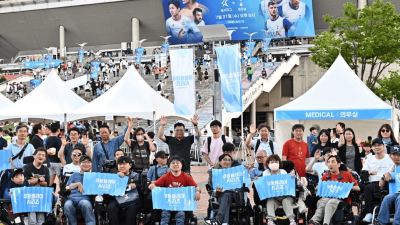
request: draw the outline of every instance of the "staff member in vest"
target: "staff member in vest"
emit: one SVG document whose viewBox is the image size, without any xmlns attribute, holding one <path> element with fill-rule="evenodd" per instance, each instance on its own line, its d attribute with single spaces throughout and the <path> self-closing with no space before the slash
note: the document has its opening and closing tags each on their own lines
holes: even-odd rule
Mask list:
<svg viewBox="0 0 400 225">
<path fill-rule="evenodd" d="M 206 160 L 208 163 L 208 169 L 210 169 L 216 165 L 218 161 L 218 157 L 223 154 L 222 147 L 225 143 L 230 142 L 231 144 L 231 140 L 227 137 L 225 135 L 221 135 L 220 133 L 222 125 L 220 121 L 216 120 L 215 120 L 210 123 L 210 126 L 213 136 L 206 139 L 203 146 L 202 151 Z"/>
<path fill-rule="evenodd" d="M 7 150 L 11 150 L 11 157 L 8 162 L 12 162 L 12 168 L 21 168 L 24 166 L 23 162 L 23 158 L 27 156 L 32 156 L 35 151 L 34 146 L 26 142 L 26 138 L 28 135 L 28 128 L 26 125 L 20 124 L 20 125 L 16 127 L 16 132 L 17 140 L 8 145 Z"/>
<path fill-rule="evenodd" d="M 162 116 L 160 120 L 161 125 L 158 134 L 158 138 L 169 145 L 169 151 L 170 155 L 176 155 L 185 160 L 185 167 L 181 168 L 183 172 L 190 174 L 190 163 L 191 165 L 190 154 L 191 146 L 194 142 L 195 137 L 199 139 L 201 135 L 201 132 L 198 126 L 198 116 L 196 113 L 191 120 L 195 130 L 195 136 L 192 136 L 184 137 L 185 125 L 179 122 L 174 125 L 175 137 L 169 136 L 164 136 L 164 131 L 167 121 L 166 117 Z"/>
<path fill-rule="evenodd" d="M 134 165 L 135 169 L 140 169 L 149 168 L 150 166 L 150 154 L 155 151 L 155 147 L 151 140 L 145 132 L 143 128 L 139 127 L 135 130 L 135 132 L 133 136 L 133 140 L 130 140 L 129 135 L 130 137 L 130 133 L 128 132 L 125 133 L 124 141 L 131 149 L 131 155 L 135 163 Z M 134 125 L 134 122 L 132 118 L 128 117 L 127 120 L 128 130 L 131 131 Z M 146 143 L 145 139 L 149 140 Z"/>
<path fill-rule="evenodd" d="M 168 157 L 169 155 L 164 152 L 166 151 L 159 151 L 155 154 L 155 158 L 157 162 L 157 165 L 151 166 L 149 169 L 148 173 L 147 178 L 149 182 L 153 183 L 158 180 L 158 178 L 171 171 L 167 164 Z"/>
<path fill-rule="evenodd" d="M 269 139 L 270 127 L 266 124 L 264 123 L 259 125 L 257 130 L 256 129 L 254 124 L 250 124 L 250 133 L 247 137 L 245 144 L 245 145 L 249 147 L 253 147 L 255 152 L 254 154 L 256 154 L 258 150 L 263 150 L 267 153 L 267 157 L 274 154 L 279 155 L 279 149 L 277 144 Z M 253 136 L 258 129 L 261 138 L 257 140 L 252 140 Z M 257 162 L 256 160 L 256 164 L 257 166 Z"/>
<path fill-rule="evenodd" d="M 84 138 L 83 136 L 81 142 L 78 142 L 79 138 L 79 136 L 81 133 L 78 128 L 73 127 L 75 128 L 70 128 L 68 131 L 69 139 L 70 137 L 71 142 L 67 142 L 67 138 L 62 136 L 61 141 L 62 139 L 62 145 L 58 154 L 58 156 L 61 161 L 62 165 L 64 165 L 72 163 L 73 159 L 72 160 L 71 154 L 73 149 L 78 148 L 82 150 L 83 154 L 84 155 L 88 155 L 90 158 L 92 155 L 92 153 L 88 144 L 88 139 L 87 134 Z"/>
</svg>

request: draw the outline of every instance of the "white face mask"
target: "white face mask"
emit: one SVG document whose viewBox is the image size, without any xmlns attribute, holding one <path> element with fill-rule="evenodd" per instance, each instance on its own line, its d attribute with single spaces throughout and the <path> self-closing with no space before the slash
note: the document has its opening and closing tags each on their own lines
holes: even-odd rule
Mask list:
<svg viewBox="0 0 400 225">
<path fill-rule="evenodd" d="M 136 136 L 136 140 L 139 142 L 144 141 L 144 138 L 141 134 L 140 136 Z"/>
<path fill-rule="evenodd" d="M 273 163 L 269 164 L 270 171 L 271 170 L 275 171 L 279 169 L 279 164 L 277 163 Z"/>
</svg>

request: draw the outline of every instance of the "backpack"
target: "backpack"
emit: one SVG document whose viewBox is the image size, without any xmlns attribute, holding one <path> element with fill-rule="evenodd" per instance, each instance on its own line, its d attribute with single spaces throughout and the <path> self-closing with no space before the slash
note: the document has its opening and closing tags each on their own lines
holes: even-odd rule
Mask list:
<svg viewBox="0 0 400 225">
<path fill-rule="evenodd" d="M 157 87 L 157 91 L 161 91 L 162 90 L 161 85 L 162 84 L 158 84 Z"/>
<path fill-rule="evenodd" d="M 259 147 L 261 143 L 261 141 L 259 138 L 256 143 L 255 150 L 255 154 L 256 154 Z M 274 148 L 273 143 L 270 139 L 269 142 L 269 144 L 272 154 L 274 154 Z"/>
<path fill-rule="evenodd" d="M 203 99 L 202 98 L 200 94 L 198 94 L 198 95 L 199 100 Z"/>
<path fill-rule="evenodd" d="M 10 198 L 8 188 L 8 183 L 11 179 L 11 173 L 12 169 L 8 169 L 1 171 L 0 176 L 0 198 Z M 6 193 L 6 195 L 3 194 Z"/>
<path fill-rule="evenodd" d="M 210 153 L 211 139 L 212 141 L 211 137 L 208 137 L 207 139 L 208 149 L 208 153 Z M 221 135 L 221 137 L 224 145 L 226 142 L 225 135 Z"/>
</svg>

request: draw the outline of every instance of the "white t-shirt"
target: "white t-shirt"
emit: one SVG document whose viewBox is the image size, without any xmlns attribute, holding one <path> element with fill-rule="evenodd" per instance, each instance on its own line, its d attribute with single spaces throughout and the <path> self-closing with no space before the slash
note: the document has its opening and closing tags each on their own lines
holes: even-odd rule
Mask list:
<svg viewBox="0 0 400 225">
<path fill-rule="evenodd" d="M 293 27 L 291 22 L 287 19 L 280 16 L 279 16 L 274 20 L 273 21 L 270 17 L 266 22 L 266 29 L 270 31 L 269 34 L 271 37 L 276 38 L 281 38 L 286 37 L 286 30 L 290 30 L 294 31 L 294 27 Z"/>
<path fill-rule="evenodd" d="M 72 67 L 72 62 L 68 62 L 68 67 Z"/>
<path fill-rule="evenodd" d="M 326 173 L 324 172 L 329 172 L 329 168 L 326 166 L 325 162 L 317 162 L 319 163 L 314 163 L 313 168 L 312 166 L 313 172 L 311 173 L 317 173 L 319 179 L 323 178 L 321 177 Z"/>
<path fill-rule="evenodd" d="M 386 171 L 387 172 L 393 165 L 394 164 L 392 160 L 387 153 L 385 156 L 383 159 L 378 160 L 376 157 L 376 155 L 372 157 L 367 158 L 362 169 L 363 170 L 371 171 L 373 170 L 377 171 L 377 175 L 371 175 L 369 176 L 369 180 L 370 182 L 379 181 Z"/>
<path fill-rule="evenodd" d="M 214 164 L 218 162 L 218 157 L 223 154 L 222 148 L 223 144 L 222 137 L 215 139 L 212 136 L 211 138 L 210 151 L 208 154 L 208 139 L 205 140 L 204 143 L 202 150 L 202 152 L 207 153 L 212 163 Z M 230 137 L 225 136 L 226 143 L 230 142 L 231 144 L 231 140 L 228 138 Z M 208 165 L 208 169 L 212 168 L 210 167 L 212 166 Z"/>
<path fill-rule="evenodd" d="M 170 36 L 171 34 L 173 38 L 178 39 L 187 40 L 187 34 L 188 32 L 187 25 L 191 23 L 191 20 L 187 17 L 182 15 L 180 20 L 178 21 L 173 20 L 171 16 L 168 20 L 167 18 L 166 25 L 167 32 Z M 185 31 L 185 33 L 179 39 L 179 33 L 183 28 Z"/>
<path fill-rule="evenodd" d="M 64 167 L 63 172 L 63 174 L 68 173 L 66 172 L 71 173 L 80 172 L 81 170 L 79 165 L 77 166 L 72 163 L 68 164 L 67 163 Z"/>
<path fill-rule="evenodd" d="M 300 2 L 299 7 L 296 9 L 295 9 L 291 7 L 290 2 L 287 4 L 282 6 L 282 16 L 290 21 L 293 25 L 299 20 L 304 18 L 306 13 L 306 5 L 304 2 Z"/>
</svg>

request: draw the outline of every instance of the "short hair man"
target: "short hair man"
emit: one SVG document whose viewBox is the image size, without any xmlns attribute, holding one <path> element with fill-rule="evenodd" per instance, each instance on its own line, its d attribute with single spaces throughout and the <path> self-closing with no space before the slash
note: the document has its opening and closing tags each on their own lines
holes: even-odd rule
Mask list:
<svg viewBox="0 0 400 225">
<path fill-rule="evenodd" d="M 268 11 L 270 16 L 267 20 L 265 25 L 267 30 L 269 31 L 269 36 L 272 37 L 277 38 L 281 38 L 288 37 L 289 36 L 288 32 L 289 30 L 293 32 L 295 31 L 295 27 L 287 18 L 279 16 L 277 4 L 274 2 L 268 2 Z"/>
<path fill-rule="evenodd" d="M 28 135 L 28 127 L 25 125 L 21 124 L 16 127 L 16 132 L 17 140 L 13 142 L 7 146 L 7 150 L 11 150 L 11 157 L 8 162 L 12 162 L 12 167 L 15 168 L 21 168 L 24 166 L 23 162 L 23 158 L 28 156 L 32 156 L 33 155 L 35 151 L 34 146 L 26 142 L 26 138 Z"/>
<path fill-rule="evenodd" d="M 153 166 L 152 165 L 149 169 L 147 178 L 149 182 L 153 183 L 158 180 L 158 178 L 171 171 L 167 164 L 167 162 L 169 154 L 166 154 L 165 151 L 158 151 L 155 155 L 155 159 L 157 162 L 157 164 Z"/>
<path fill-rule="evenodd" d="M 307 165 L 306 169 L 306 173 L 307 172 L 314 174 L 316 173 L 318 175 L 318 179 L 321 179 L 324 174 L 329 171 L 328 164 L 328 158 L 332 155 L 336 155 L 336 151 L 332 150 L 332 148 L 330 147 L 325 147 L 322 152 L 322 155 L 324 159 L 324 162 L 322 163 L 316 163 L 321 156 L 321 151 L 319 150 L 316 151 L 313 160 Z"/>
<path fill-rule="evenodd" d="M 268 158 L 267 154 L 265 150 L 261 150 L 257 152 L 255 157 L 257 161 L 258 167 L 254 168 L 250 171 L 250 176 L 251 180 L 259 179 L 257 178 L 262 175 L 267 165 L 265 165 L 266 159 Z"/>
<path fill-rule="evenodd" d="M 55 179 L 55 177 L 59 175 L 62 167 L 61 161 L 58 155 L 62 145 L 62 141 L 61 140 L 58 136 L 60 132 L 60 123 L 52 123 L 51 126 L 51 133 L 50 137 L 47 138 L 46 145 L 47 150 L 48 154 L 48 158 L 50 163 L 50 185 L 52 185 Z M 51 151 L 52 147 L 56 151 Z"/>
<path fill-rule="evenodd" d="M 119 149 L 115 151 L 114 155 L 115 163 L 116 161 L 116 166 L 111 168 L 110 171 L 112 173 L 118 173 L 118 167 L 117 162 L 119 158 L 125 156 L 125 154 L 122 149 Z"/>
<path fill-rule="evenodd" d="M 306 16 L 306 4 L 300 0 L 290 0 L 290 2 L 282 6 L 282 17 L 283 17 L 290 21 L 293 25 L 297 22 L 302 19 Z"/>
<path fill-rule="evenodd" d="M 4 137 L 3 139 L 4 132 L 2 128 L 0 126 L 0 150 L 5 149 L 7 149 L 7 145 L 8 145 L 7 141 Z"/>
<path fill-rule="evenodd" d="M 92 153 L 90 149 L 90 146 L 88 145 L 89 139 L 87 134 L 82 134 L 82 138 L 80 143 L 79 138 L 81 133 L 79 129 L 75 127 L 68 129 L 68 134 L 70 141 L 71 142 L 67 142 L 67 138 L 62 136 L 61 141 L 62 139 L 62 145 L 59 152 L 58 153 L 58 157 L 63 165 L 72 163 L 73 159 L 71 156 L 73 148 L 78 148 L 82 150 L 82 155 L 86 155 L 86 154 L 91 157 Z"/>
<path fill-rule="evenodd" d="M 208 164 L 208 169 L 210 169 L 216 165 L 217 163 L 218 165 L 218 160 L 219 156 L 223 154 L 222 147 L 224 144 L 231 141 L 228 136 L 222 135 L 220 134 L 222 126 L 221 122 L 217 120 L 215 120 L 210 123 L 210 127 L 213 134 L 213 136 L 212 137 L 208 137 L 204 142 L 203 146 L 202 151 L 206 160 Z"/>
<path fill-rule="evenodd" d="M 42 123 L 38 123 L 33 126 L 33 132 L 34 136 L 30 139 L 30 142 L 34 147 L 36 149 L 40 147 L 44 147 L 42 136 L 46 134 L 44 127 Z"/>
<path fill-rule="evenodd" d="M 188 17 L 191 21 L 194 21 L 196 18 L 195 13 L 194 13 L 196 9 L 200 9 L 202 13 L 207 14 L 205 15 L 209 14 L 209 10 L 206 6 L 199 3 L 194 0 L 183 0 L 182 3 L 186 5 L 185 7 L 181 9 L 179 13 L 180 15 Z"/>
<path fill-rule="evenodd" d="M 317 129 L 315 127 L 311 127 L 310 130 L 310 134 L 307 138 L 307 142 L 310 154 L 311 155 L 314 150 L 314 147 L 318 144 L 318 140 L 316 135 L 317 133 Z"/>
<path fill-rule="evenodd" d="M 172 1 L 168 3 L 169 11 L 171 15 L 171 17 L 170 18 L 166 20 L 166 24 L 167 34 L 168 35 L 172 36 L 171 41 L 173 43 L 186 43 L 187 41 L 187 31 L 188 33 L 187 25 L 192 22 L 191 21 L 188 17 L 180 14 L 180 5 L 179 1 L 173 0 Z"/>
<path fill-rule="evenodd" d="M 72 162 L 68 164 L 65 165 L 63 169 L 63 174 L 68 173 L 72 173 L 79 172 L 80 170 L 80 165 L 79 163 L 80 159 L 84 154 L 81 148 L 78 147 L 74 147 L 76 148 L 72 149 L 71 154 Z"/>
<path fill-rule="evenodd" d="M 254 123 L 250 125 L 250 132 L 246 139 L 245 144 L 246 146 L 254 148 L 255 154 L 260 150 L 264 150 L 267 154 L 267 156 L 273 155 L 274 154 L 278 155 L 279 153 L 279 149 L 277 144 L 271 140 L 269 140 L 270 128 L 267 124 L 264 123 L 259 125 L 257 130 L 256 130 Z M 252 138 L 258 129 L 258 133 L 259 131 L 260 139 L 256 140 L 252 140 Z"/>
</svg>

